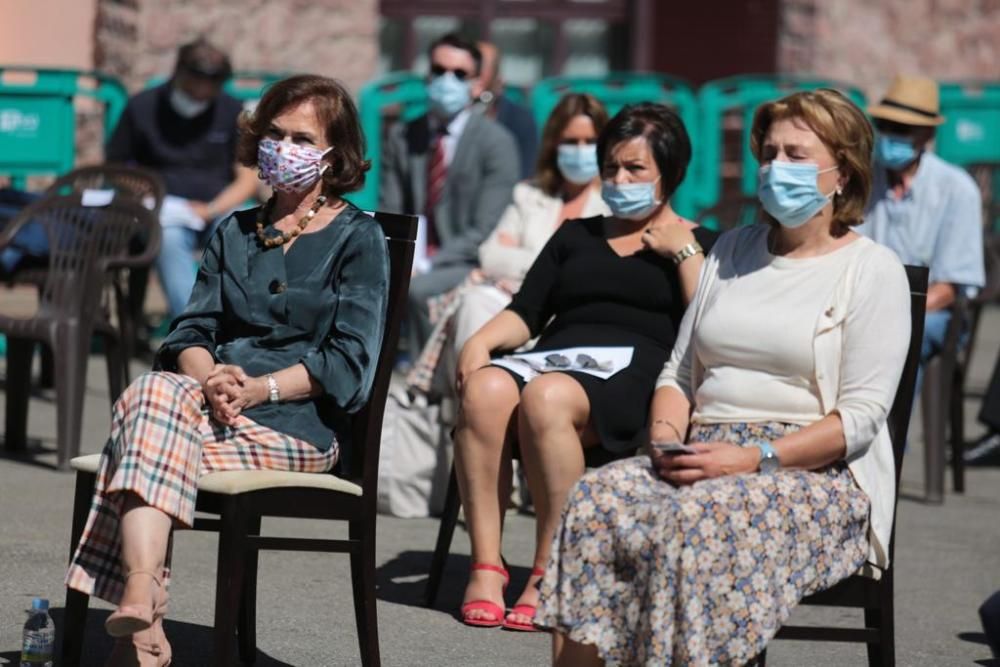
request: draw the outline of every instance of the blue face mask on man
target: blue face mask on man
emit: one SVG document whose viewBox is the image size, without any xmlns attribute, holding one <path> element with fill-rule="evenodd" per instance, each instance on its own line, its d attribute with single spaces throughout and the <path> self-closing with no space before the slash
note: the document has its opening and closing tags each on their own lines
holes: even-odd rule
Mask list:
<svg viewBox="0 0 1000 667">
<path fill-rule="evenodd" d="M 578 185 L 586 184 L 598 175 L 599 171 L 596 148 L 594 144 L 567 144 L 557 146 L 557 166 L 562 176 L 571 183 Z"/>
<path fill-rule="evenodd" d="M 919 157 L 919 153 L 915 147 L 912 140 L 904 136 L 888 134 L 880 134 L 877 139 L 875 147 L 875 158 L 877 162 L 888 169 L 899 170 L 910 164 Z"/>
<path fill-rule="evenodd" d="M 470 104 L 471 100 L 470 83 L 459 79 L 451 72 L 446 72 L 431 79 L 427 86 L 427 92 L 432 110 L 439 115 L 449 119 L 455 116 Z"/>
<path fill-rule="evenodd" d="M 763 208 L 782 225 L 788 228 L 795 228 L 803 225 L 827 205 L 834 193 L 825 195 L 818 189 L 817 175 L 838 169 L 837 165 L 820 171 L 817 164 L 773 161 L 760 169 L 758 196 Z"/>
<path fill-rule="evenodd" d="M 616 184 L 610 181 L 603 181 L 602 186 L 602 197 L 615 217 L 628 220 L 641 220 L 651 215 L 662 202 L 656 196 L 656 184 L 660 180 L 658 176 L 653 182 L 645 182 Z"/>
</svg>

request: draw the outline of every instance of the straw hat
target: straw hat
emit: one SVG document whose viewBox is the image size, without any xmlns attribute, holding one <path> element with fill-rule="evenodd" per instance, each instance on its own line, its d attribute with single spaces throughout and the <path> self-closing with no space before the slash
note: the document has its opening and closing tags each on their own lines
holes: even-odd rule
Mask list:
<svg viewBox="0 0 1000 667">
<path fill-rule="evenodd" d="M 871 117 L 914 126 L 937 126 L 943 123 L 945 119 L 940 113 L 939 91 L 938 84 L 932 79 L 920 77 L 896 76 L 881 103 L 867 108 Z"/>
</svg>

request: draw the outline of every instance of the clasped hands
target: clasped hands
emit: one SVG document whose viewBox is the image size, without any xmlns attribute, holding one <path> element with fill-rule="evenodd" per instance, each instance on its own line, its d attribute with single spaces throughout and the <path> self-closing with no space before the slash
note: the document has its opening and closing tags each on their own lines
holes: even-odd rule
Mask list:
<svg viewBox="0 0 1000 667">
<path fill-rule="evenodd" d="M 261 377 L 249 377 L 240 366 L 225 364 L 216 364 L 208 374 L 202 385 L 203 393 L 214 418 L 222 424 L 230 426 L 235 425 L 237 418 L 243 411 L 266 401 L 268 397 L 268 389 L 266 379 Z"/>
<path fill-rule="evenodd" d="M 664 454 L 649 445 L 648 451 L 654 471 L 664 480 L 676 485 L 688 485 L 706 479 L 730 475 L 754 472 L 759 468 L 760 452 L 756 447 L 743 447 L 725 442 L 688 443 L 695 453 L 678 453 Z M 654 428 L 651 434 L 651 442 L 671 441 L 671 430 Z"/>
</svg>

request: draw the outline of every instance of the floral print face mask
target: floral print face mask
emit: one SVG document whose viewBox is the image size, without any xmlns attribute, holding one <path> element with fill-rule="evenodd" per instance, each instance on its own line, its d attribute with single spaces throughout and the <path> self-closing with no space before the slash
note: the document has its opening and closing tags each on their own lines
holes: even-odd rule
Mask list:
<svg viewBox="0 0 1000 667">
<path fill-rule="evenodd" d="M 292 193 L 299 193 L 312 188 L 329 165 L 324 162 L 321 167 L 322 159 L 333 147 L 323 151 L 307 146 L 302 146 L 288 142 L 281 142 L 265 137 L 259 142 L 258 153 L 259 177 L 276 190 Z"/>
</svg>

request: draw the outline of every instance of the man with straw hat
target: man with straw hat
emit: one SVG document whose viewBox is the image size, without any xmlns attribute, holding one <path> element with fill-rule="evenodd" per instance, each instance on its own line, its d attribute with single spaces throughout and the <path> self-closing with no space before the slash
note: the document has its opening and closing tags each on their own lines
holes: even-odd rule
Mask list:
<svg viewBox="0 0 1000 667">
<path fill-rule="evenodd" d="M 958 291 L 974 292 L 985 283 L 981 198 L 979 189 L 969 174 L 927 150 L 935 135 L 935 128 L 946 120 L 940 113 L 938 84 L 933 80 L 920 77 L 897 76 L 881 102 L 868 108 L 878 134 L 874 155 L 875 165 L 872 194 L 864 223 L 858 230 L 895 251 L 904 263 L 930 267 L 930 277 L 922 354 L 922 363 L 941 350 L 951 313 L 949 309 Z"/>
</svg>

